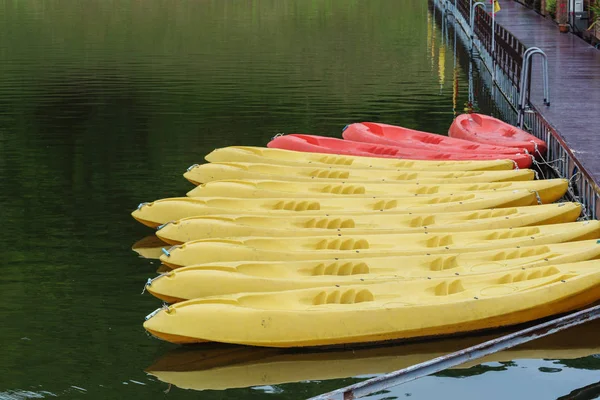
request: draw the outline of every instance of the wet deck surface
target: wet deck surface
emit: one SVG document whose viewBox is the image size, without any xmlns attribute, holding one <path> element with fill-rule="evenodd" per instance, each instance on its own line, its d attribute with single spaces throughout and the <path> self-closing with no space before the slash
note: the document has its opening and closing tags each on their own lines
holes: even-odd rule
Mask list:
<svg viewBox="0 0 600 400">
<path fill-rule="evenodd" d="M 540 47 L 548 56 L 549 79 L 551 107 L 543 106 L 543 100 L 539 59 L 535 56 L 531 101 L 542 113 L 547 121 L 554 126 L 580 162 L 598 185 L 600 181 L 600 51 L 573 34 L 564 34 L 559 32 L 558 27 L 553 21 L 544 18 L 535 12 L 511 0 L 506 0 L 501 3 L 502 10 L 496 14 L 496 21 L 503 26 L 528 47 Z"/>
</svg>

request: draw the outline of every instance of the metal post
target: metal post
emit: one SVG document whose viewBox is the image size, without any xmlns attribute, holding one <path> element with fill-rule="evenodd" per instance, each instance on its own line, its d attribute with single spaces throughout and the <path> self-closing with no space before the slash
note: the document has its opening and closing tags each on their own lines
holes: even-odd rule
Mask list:
<svg viewBox="0 0 600 400">
<path fill-rule="evenodd" d="M 468 84 L 468 101 L 470 105 L 474 105 L 474 98 L 473 77 L 473 61 L 469 59 L 469 63 Z"/>
<path fill-rule="evenodd" d="M 470 31 L 469 35 L 471 39 L 471 43 L 472 43 L 473 37 L 473 28 L 471 22 L 471 21 L 473 17 L 473 0 L 469 0 L 469 22 L 471 31 Z"/>
<path fill-rule="evenodd" d="M 338 399 L 349 400 L 359 398 L 377 392 L 462 364 L 533 340 L 538 339 L 587 322 L 595 320 L 600 318 L 600 306 L 596 306 L 577 312 L 525 329 L 452 353 L 397 371 L 379 376 L 356 384 L 314 397 L 308 400 L 334 400 Z"/>
<path fill-rule="evenodd" d="M 485 3 L 483 2 L 478 1 L 471 6 L 470 20 L 471 38 L 471 47 L 470 51 L 472 56 L 474 45 L 474 26 L 476 7 L 481 6 L 485 7 Z"/>
<path fill-rule="evenodd" d="M 491 36 L 492 34 L 491 43 L 491 50 L 492 70 L 492 83 L 496 83 L 496 77 L 495 48 L 495 7 L 494 0 L 491 0 L 492 8 L 492 27 Z"/>
</svg>

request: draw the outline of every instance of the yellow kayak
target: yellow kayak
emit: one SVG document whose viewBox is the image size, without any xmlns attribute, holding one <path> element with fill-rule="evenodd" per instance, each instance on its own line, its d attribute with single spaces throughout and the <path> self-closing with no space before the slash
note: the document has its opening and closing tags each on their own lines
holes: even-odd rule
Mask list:
<svg viewBox="0 0 600 400">
<path fill-rule="evenodd" d="M 263 216 L 267 213 L 285 215 L 301 213 L 305 215 L 324 216 L 339 214 L 392 213 L 445 213 L 503 207 L 527 206 L 537 204 L 536 193 L 526 190 L 513 191 L 481 192 L 447 195 L 418 196 L 399 198 L 302 198 L 295 199 L 285 198 L 244 199 L 240 198 L 191 198 L 187 197 L 162 199 L 149 203 L 141 203 L 131 216 L 143 224 L 153 227 L 172 221 L 192 216 L 234 214 L 259 214 Z"/>
<path fill-rule="evenodd" d="M 145 370 L 161 381 L 183 389 L 200 390 L 218 390 L 311 381 L 319 381 L 382 374 L 406 368 L 498 337 L 500 333 L 442 339 L 364 348 L 339 349 L 326 351 L 302 351 L 277 348 L 251 347 L 213 343 L 171 350 Z M 532 359 L 569 360 L 600 354 L 600 344 L 597 333 L 600 329 L 600 321 L 592 321 L 587 323 L 455 367 L 455 369 L 464 369 L 485 363 Z"/>
<path fill-rule="evenodd" d="M 596 302 L 600 283 L 600 262 L 594 261 L 531 268 L 526 270 L 430 280 L 425 279 L 364 285 L 307 289 L 268 293 L 246 293 L 189 300 L 159 309 L 148 316 L 144 326 L 147 331 L 158 338 L 175 343 L 186 343 L 208 341 L 271 347 L 286 347 L 336 345 L 446 335 L 512 325 L 571 311 Z"/>
<path fill-rule="evenodd" d="M 222 261 L 291 261 L 325 259 L 348 259 L 353 258 L 452 253 L 461 253 L 522 246 L 520 247 L 600 238 L 600 220 L 550 225 L 454 233 L 422 233 L 375 235 L 339 235 L 342 237 L 293 237 L 281 238 L 269 237 L 225 239 L 209 239 L 193 241 L 172 248 L 160 257 L 162 262 L 172 267 L 185 266 Z"/>
<path fill-rule="evenodd" d="M 268 164 L 236 163 L 209 163 L 190 167 L 184 174 L 184 177 L 196 185 L 217 180 L 248 179 L 262 180 L 267 179 L 295 181 L 337 182 L 341 181 L 364 182 L 384 182 L 399 183 L 403 182 L 438 183 L 473 183 L 511 181 L 524 181 L 534 179 L 534 171 L 529 169 L 498 171 L 452 171 L 442 170 L 426 171 L 410 169 L 383 170 L 365 169 L 352 169 L 337 167 L 306 167 L 276 166 Z"/>
<path fill-rule="evenodd" d="M 383 234 L 429 232 L 458 232 L 563 223 L 576 221 L 581 211 L 581 206 L 577 203 L 562 203 L 556 204 L 439 214 L 378 214 L 348 215 L 341 214 L 328 217 L 322 217 L 290 215 L 283 216 L 259 215 L 215 215 L 184 218 L 161 226 L 156 235 L 162 240 L 172 245 L 200 239 L 247 236 L 267 236 L 278 237 L 301 236 L 334 236 L 340 233 L 355 235 L 360 234 Z"/>
<path fill-rule="evenodd" d="M 455 194 L 462 192 L 521 190 L 525 189 L 537 192 L 543 204 L 547 204 L 557 201 L 566 193 L 568 186 L 568 179 L 549 179 L 545 180 L 462 184 L 427 184 L 359 183 L 347 182 L 334 184 L 327 182 L 274 181 L 244 180 L 214 181 L 199 185 L 186 194 L 190 197 L 225 197 L 258 198 L 273 197 L 277 198 L 294 197 L 337 197 L 341 196 L 364 197 L 407 197 L 416 195 Z"/>
<path fill-rule="evenodd" d="M 425 278 L 441 278 L 500 272 L 509 270 L 577 262 L 600 258 L 600 245 L 594 240 L 527 247 L 509 250 L 502 249 L 460 254 L 428 255 L 362 258 L 336 261 L 329 260 L 240 262 L 217 262 L 180 268 L 166 272 L 147 283 L 146 289 L 156 297 L 168 302 L 175 302 L 202 297 L 232 294 L 246 292 L 264 292 L 292 290 L 337 285 L 343 286 L 369 284 L 387 281 L 395 281 Z"/>
<path fill-rule="evenodd" d="M 406 169 L 423 170 L 462 170 L 466 171 L 487 170 L 509 170 L 514 168 L 514 162 L 510 160 L 468 161 L 437 161 L 415 160 L 405 160 L 386 158 L 365 157 L 301 152 L 279 149 L 275 149 L 260 147 L 238 146 L 232 146 L 213 150 L 204 158 L 210 162 L 234 162 L 257 163 L 296 166 L 308 165 L 327 166 L 342 166 L 346 168 Z"/>
</svg>

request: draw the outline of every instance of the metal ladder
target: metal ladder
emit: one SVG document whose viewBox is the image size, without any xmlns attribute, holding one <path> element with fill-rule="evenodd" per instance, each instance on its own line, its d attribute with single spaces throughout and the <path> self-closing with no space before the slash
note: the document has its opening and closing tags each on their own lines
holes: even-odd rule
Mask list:
<svg viewBox="0 0 600 400">
<path fill-rule="evenodd" d="M 542 64 L 543 84 L 544 97 L 543 101 L 546 106 L 550 106 L 550 102 L 548 82 L 548 75 L 547 56 L 542 50 L 537 47 L 531 47 L 524 52 L 520 78 L 519 97 L 517 122 L 518 126 L 522 129 L 524 125 L 524 115 L 528 110 L 532 63 L 533 56 L 537 54 L 541 57 Z"/>
<path fill-rule="evenodd" d="M 476 9 L 478 6 L 482 6 L 485 11 L 486 4 L 483 2 L 480 1 L 473 3 L 470 8 L 470 22 L 469 20 L 470 26 L 470 50 L 471 56 L 473 55 L 474 45 L 474 29 L 475 15 Z"/>
</svg>

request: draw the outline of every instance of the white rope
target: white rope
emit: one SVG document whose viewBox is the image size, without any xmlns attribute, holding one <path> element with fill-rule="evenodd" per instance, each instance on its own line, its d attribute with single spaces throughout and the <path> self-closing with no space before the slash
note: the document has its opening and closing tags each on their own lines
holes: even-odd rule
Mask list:
<svg viewBox="0 0 600 400">
<path fill-rule="evenodd" d="M 542 168 L 540 168 L 538 163 L 534 158 L 533 163 L 536 167 L 537 166 L 542 176 L 542 179 L 547 179 L 544 173 Z"/>
<path fill-rule="evenodd" d="M 581 212 L 581 216 L 577 219 L 578 221 L 589 220 L 589 216 L 587 208 L 584 203 L 580 203 L 582 211 Z"/>
<path fill-rule="evenodd" d="M 165 276 L 169 276 L 174 272 L 172 271 L 167 271 L 169 272 L 164 272 L 153 278 L 148 278 L 147 282 L 145 283 L 144 288 L 141 294 L 144 294 L 147 288 L 152 285 L 153 282 L 158 279 Z"/>
<path fill-rule="evenodd" d="M 150 279 L 149 277 L 145 285 L 144 286 L 143 291 L 141 292 L 142 296 L 145 292 L 147 287 L 151 285 L 152 281 L 151 277 Z"/>
<path fill-rule="evenodd" d="M 538 191 L 534 190 L 529 191 L 535 194 L 538 205 L 542 205 L 543 204 L 539 194 Z"/>
<path fill-rule="evenodd" d="M 569 180 L 568 182 L 570 187 L 572 186 L 572 182 L 575 180 L 578 180 L 581 176 L 582 175 L 580 171 L 578 170 Z"/>
<path fill-rule="evenodd" d="M 157 231 L 160 230 L 166 226 L 173 223 L 175 221 L 170 221 L 165 223 L 161 225 L 159 225 L 156 229 Z"/>
</svg>

